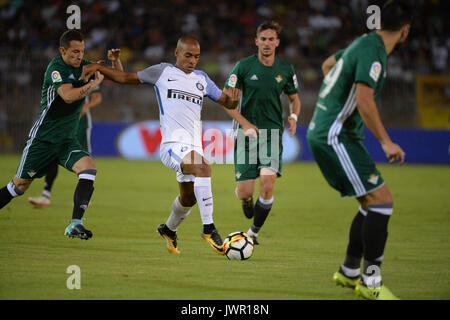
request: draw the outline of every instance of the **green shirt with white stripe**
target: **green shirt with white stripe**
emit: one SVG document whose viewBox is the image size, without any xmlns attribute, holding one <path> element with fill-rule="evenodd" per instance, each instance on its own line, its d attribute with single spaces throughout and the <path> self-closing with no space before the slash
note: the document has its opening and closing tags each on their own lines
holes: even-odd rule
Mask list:
<svg viewBox="0 0 450 320">
<path fill-rule="evenodd" d="M 239 61 L 230 74 L 225 84 L 225 88 L 235 87 L 242 90 L 242 100 L 239 108 L 242 115 L 249 121 L 260 129 L 278 129 L 283 130 L 282 107 L 280 96 L 283 93 L 290 95 L 298 93 L 298 84 L 294 68 L 291 64 L 275 56 L 275 58 L 273 66 L 265 66 L 259 61 L 257 53 Z"/>
<path fill-rule="evenodd" d="M 386 73 L 387 55 L 382 38 L 374 32 L 363 35 L 351 43 L 347 48 L 340 51 L 335 54 L 336 63 L 324 79 L 320 91 L 314 114 L 309 126 L 308 133 L 309 139 L 324 141 L 324 140 L 331 144 L 336 140 L 340 134 L 344 134 L 353 139 L 361 140 L 364 138 L 363 131 L 363 121 L 356 107 L 355 95 L 356 83 L 360 82 L 364 83 L 373 88 L 375 97 L 377 96 L 382 87 Z"/>
<path fill-rule="evenodd" d="M 69 83 L 73 85 L 73 87 L 78 88 L 86 85 L 82 80 L 78 80 L 81 75 L 83 66 L 91 63 L 90 61 L 82 60 L 80 67 L 76 68 L 69 65 L 64 62 L 61 56 L 53 59 L 49 64 L 45 72 L 42 90 L 41 107 L 39 117 L 32 128 L 29 134 L 29 138 L 37 139 L 43 141 L 54 143 L 62 143 L 77 136 L 76 135 L 81 111 L 85 102 L 84 98 L 68 104 L 58 95 L 57 90 L 62 84 Z"/>
</svg>

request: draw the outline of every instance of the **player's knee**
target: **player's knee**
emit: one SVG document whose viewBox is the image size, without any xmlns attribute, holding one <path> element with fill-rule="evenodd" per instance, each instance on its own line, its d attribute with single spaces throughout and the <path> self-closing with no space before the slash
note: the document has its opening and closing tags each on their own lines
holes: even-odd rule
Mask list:
<svg viewBox="0 0 450 320">
<path fill-rule="evenodd" d="M 201 164 L 199 164 L 195 165 L 194 170 L 194 175 L 197 177 L 211 177 L 211 168 L 209 164 L 203 163 Z"/>
<path fill-rule="evenodd" d="M 179 200 L 180 204 L 184 207 L 191 207 L 195 205 L 197 203 L 196 198 L 194 193 L 190 193 L 186 194 L 180 194 Z"/>
<path fill-rule="evenodd" d="M 273 194 L 274 184 L 274 180 L 268 179 L 261 179 L 260 190 L 260 194 L 263 199 L 267 199 L 271 198 Z"/>
<path fill-rule="evenodd" d="M 238 189 L 237 192 L 238 198 L 241 200 L 246 200 L 250 199 L 253 195 L 253 190 L 241 188 L 242 189 Z"/>
</svg>

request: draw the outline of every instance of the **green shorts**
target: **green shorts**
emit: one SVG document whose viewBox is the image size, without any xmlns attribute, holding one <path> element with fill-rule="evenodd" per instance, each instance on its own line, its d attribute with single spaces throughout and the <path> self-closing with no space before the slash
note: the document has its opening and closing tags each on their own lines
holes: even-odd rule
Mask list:
<svg viewBox="0 0 450 320">
<path fill-rule="evenodd" d="M 259 177 L 261 168 L 266 167 L 272 169 L 280 178 L 282 170 L 282 152 L 283 148 L 282 143 L 282 130 L 276 129 L 261 129 L 257 139 L 253 138 L 245 137 L 242 129 L 239 129 L 234 147 L 234 159 L 235 181 L 240 182 L 250 180 L 254 180 Z"/>
<path fill-rule="evenodd" d="M 329 184 L 334 188 L 340 192 L 342 197 L 348 196 L 351 197 L 360 197 L 369 193 L 382 186 L 384 182 L 372 159 L 361 141 L 352 139 L 344 135 L 339 135 L 339 142 L 331 145 L 324 141 L 319 141 L 308 137 L 308 145 L 322 173 Z"/>
<path fill-rule="evenodd" d="M 56 144 L 31 138 L 28 140 L 23 152 L 20 164 L 17 171 L 16 176 L 22 179 L 31 180 L 46 175 L 48 167 L 52 165 L 56 162 L 70 171 L 71 171 L 74 164 L 80 159 L 86 156 L 89 156 L 89 153 L 83 150 L 76 137 L 61 143 Z"/>
<path fill-rule="evenodd" d="M 91 142 L 90 144 L 91 136 L 91 117 L 89 111 L 80 119 L 78 127 L 77 136 L 77 137 L 83 150 L 89 153 L 91 153 Z"/>
</svg>

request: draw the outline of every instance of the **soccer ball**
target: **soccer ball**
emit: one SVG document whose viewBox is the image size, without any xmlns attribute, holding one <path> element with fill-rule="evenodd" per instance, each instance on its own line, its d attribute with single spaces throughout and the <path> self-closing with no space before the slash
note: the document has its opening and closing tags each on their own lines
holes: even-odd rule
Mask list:
<svg viewBox="0 0 450 320">
<path fill-rule="evenodd" d="M 238 231 L 239 232 L 234 232 L 228 235 L 223 242 L 223 246 L 224 252 L 226 256 L 229 260 L 244 260 L 248 259 L 252 256 L 254 249 L 254 244 L 252 239 L 244 232 Z"/>
</svg>

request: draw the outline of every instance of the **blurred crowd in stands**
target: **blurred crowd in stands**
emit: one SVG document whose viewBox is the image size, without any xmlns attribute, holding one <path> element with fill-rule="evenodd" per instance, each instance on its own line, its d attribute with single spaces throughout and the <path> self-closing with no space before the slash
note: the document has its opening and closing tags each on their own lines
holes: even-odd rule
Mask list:
<svg viewBox="0 0 450 320">
<path fill-rule="evenodd" d="M 31 69 L 37 72 L 37 85 L 41 85 L 42 74 L 49 60 L 58 55 L 58 38 L 66 28 L 66 20 L 70 15 L 65 11 L 70 4 L 77 4 L 81 10 L 81 29 L 86 37 L 86 58 L 92 60 L 105 59 L 108 48 L 122 48 L 121 58 L 126 71 L 137 71 L 160 61 L 174 62 L 173 52 L 179 35 L 188 34 L 197 36 L 201 44 L 202 56 L 199 68 L 204 70 L 221 86 L 237 60 L 256 52 L 254 41 L 256 27 L 264 20 L 271 19 L 278 21 L 283 27 L 278 55 L 294 65 L 302 86 L 319 85 L 322 78 L 320 65 L 325 58 L 348 44 L 356 37 L 369 31 L 366 26 L 367 15 L 366 8 L 372 4 L 382 5 L 385 1 L 353 0 L 254 0 L 247 1 L 203 0 L 192 1 L 184 0 L 147 1 L 125 0 L 92 0 L 72 1 L 52 0 L 44 1 L 0 0 L 0 72 L 4 78 L 11 75 L 11 67 L 16 64 L 16 80 L 25 86 L 34 80 Z M 448 74 L 449 69 L 448 56 L 450 45 L 449 21 L 447 11 L 449 0 L 410 0 L 415 8 L 415 17 L 409 41 L 389 58 L 388 77 L 399 81 L 413 83 L 415 74 Z"/>
</svg>

